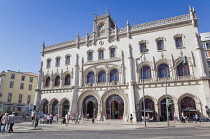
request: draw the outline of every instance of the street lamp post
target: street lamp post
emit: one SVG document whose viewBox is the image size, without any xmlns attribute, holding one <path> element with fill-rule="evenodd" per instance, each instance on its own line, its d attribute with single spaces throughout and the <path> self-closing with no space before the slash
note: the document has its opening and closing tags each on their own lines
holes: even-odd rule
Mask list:
<svg viewBox="0 0 210 139">
<path fill-rule="evenodd" d="M 146 117 L 145 104 L 145 96 L 144 87 L 144 83 L 143 70 L 143 62 L 142 57 L 144 56 L 145 52 L 148 52 L 149 50 L 150 49 L 145 49 L 141 56 L 138 58 L 136 58 L 136 60 L 140 60 L 141 59 L 142 70 L 141 74 L 143 75 L 141 75 L 142 81 L 142 86 L 143 100 L 143 104 L 144 118 L 144 125 L 146 128 Z M 143 119 L 142 118 L 142 120 L 143 120 Z"/>
<path fill-rule="evenodd" d="M 167 81 L 171 71 L 173 71 L 179 64 L 184 63 L 182 64 L 187 64 L 188 62 L 187 57 L 185 56 L 183 56 L 181 61 L 177 64 L 168 72 L 165 82 L 165 91 L 166 105 L 167 119 L 167 126 L 171 126 L 169 124 L 169 113 L 168 106 L 169 108 L 169 103 L 167 95 L 168 95 L 167 90 L 167 83 L 168 85 Z"/>
</svg>

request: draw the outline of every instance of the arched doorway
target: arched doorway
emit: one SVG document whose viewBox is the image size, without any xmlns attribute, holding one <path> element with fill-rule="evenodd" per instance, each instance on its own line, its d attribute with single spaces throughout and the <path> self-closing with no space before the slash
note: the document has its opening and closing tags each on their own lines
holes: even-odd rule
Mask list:
<svg viewBox="0 0 210 139">
<path fill-rule="evenodd" d="M 166 104 L 166 100 L 167 99 L 165 98 L 163 98 L 160 103 L 161 113 L 160 117 L 160 121 L 166 121 L 167 119 L 167 113 Z M 169 120 L 172 120 L 175 109 L 174 108 L 174 103 L 172 99 L 171 98 L 167 98 L 168 99 L 172 100 L 171 101 L 171 102 L 168 107 L 168 110 Z"/>
<path fill-rule="evenodd" d="M 122 98 L 118 95 L 112 95 L 109 97 L 108 98 L 106 102 L 106 110 L 107 118 L 110 119 L 121 119 L 123 118 L 124 108 L 124 102 Z"/>
<path fill-rule="evenodd" d="M 92 117 L 96 118 L 97 117 L 98 109 L 98 103 L 97 99 L 93 96 L 87 96 L 83 101 L 83 115 L 87 116 L 89 118 L 94 118 Z"/>
<path fill-rule="evenodd" d="M 62 117 L 64 117 L 67 113 L 68 115 L 69 109 L 69 102 L 70 101 L 66 100 L 63 102 L 62 109 Z"/>
<path fill-rule="evenodd" d="M 197 108 L 196 110 L 195 100 L 193 98 L 186 96 L 188 97 L 184 97 L 181 101 L 181 110 L 184 114 L 184 116 L 186 116 L 190 119 L 188 120 L 193 120 L 193 116 L 196 115 L 194 114 L 198 112 Z"/>
<path fill-rule="evenodd" d="M 44 109 L 42 109 L 44 114 L 48 114 L 48 103 L 50 103 L 46 100 L 45 100 L 42 107 Z"/>
<path fill-rule="evenodd" d="M 52 114 L 58 114 L 58 101 L 56 99 L 52 104 Z"/>
<path fill-rule="evenodd" d="M 146 116 L 149 116 L 147 117 L 151 119 L 152 117 L 155 118 L 155 108 L 154 101 L 152 99 L 148 98 L 146 98 L 145 101 L 145 108 Z M 142 99 L 141 110 L 140 110 L 142 117 L 144 114 L 144 106 L 143 108 L 144 104 L 143 106 L 143 101 Z"/>
</svg>

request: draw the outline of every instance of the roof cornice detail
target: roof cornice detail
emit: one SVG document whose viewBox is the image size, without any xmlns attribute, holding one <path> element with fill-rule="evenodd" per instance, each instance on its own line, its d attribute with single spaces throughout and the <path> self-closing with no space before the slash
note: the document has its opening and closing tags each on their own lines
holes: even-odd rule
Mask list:
<svg viewBox="0 0 210 139">
<path fill-rule="evenodd" d="M 184 15 L 179 16 L 163 19 L 154 21 L 145 23 L 132 26 L 130 26 L 130 28 L 129 32 L 133 32 L 140 31 L 142 32 L 143 30 L 151 28 L 164 26 L 167 25 L 172 24 L 176 26 L 179 26 L 179 24 L 175 24 L 173 23 L 178 23 L 186 21 L 190 21 L 192 20 L 189 13 Z M 51 51 L 62 48 L 67 47 L 76 46 L 77 44 L 81 44 L 93 41 L 94 37 L 92 36 L 95 34 L 92 34 L 87 37 L 86 36 L 84 37 L 79 38 L 67 41 L 52 45 L 45 47 L 44 50 L 46 52 Z M 125 28 L 121 28 L 117 29 L 117 30 L 117 35 L 121 35 L 125 33 L 127 33 L 127 27 L 123 27 Z M 111 30 L 110 33 L 110 37 L 116 35 L 115 32 L 116 30 Z M 134 35 L 136 34 L 131 34 Z M 98 39 L 100 39 L 99 37 Z M 197 21 L 197 18 L 196 19 Z M 186 23 L 187 25 L 187 22 Z"/>
</svg>

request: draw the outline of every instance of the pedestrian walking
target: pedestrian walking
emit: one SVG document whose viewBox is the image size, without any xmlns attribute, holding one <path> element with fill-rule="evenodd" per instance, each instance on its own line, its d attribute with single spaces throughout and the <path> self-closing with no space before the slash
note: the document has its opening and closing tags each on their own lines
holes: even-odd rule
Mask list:
<svg viewBox="0 0 210 139">
<path fill-rule="evenodd" d="M 79 118 L 78 114 L 76 114 L 75 119 L 75 123 L 78 124 L 79 124 L 78 118 Z"/>
<path fill-rule="evenodd" d="M 198 115 L 196 113 L 194 117 L 195 119 L 195 123 L 197 123 L 199 119 Z"/>
<path fill-rule="evenodd" d="M 31 119 L 31 123 L 30 126 L 34 126 L 35 115 L 32 115 L 30 121 Z"/>
<path fill-rule="evenodd" d="M 47 124 L 51 123 L 50 122 L 50 115 L 48 113 L 46 119 L 47 117 Z"/>
<path fill-rule="evenodd" d="M 133 116 L 134 115 L 130 114 L 130 123 L 133 123 Z"/>
<path fill-rule="evenodd" d="M 58 121 L 59 118 L 57 113 L 56 118 L 56 123 L 57 125 Z"/>
<path fill-rule="evenodd" d="M 9 116 L 9 133 L 13 132 L 13 128 L 15 121 L 15 113 L 14 112 L 10 115 Z"/>
<path fill-rule="evenodd" d="M 50 115 L 50 124 L 52 124 L 53 119 L 53 115 L 51 113 Z"/>
<path fill-rule="evenodd" d="M 175 111 L 174 113 L 174 123 L 178 122 L 177 121 L 177 117 Z"/>
<path fill-rule="evenodd" d="M 183 111 L 181 114 L 182 122 L 185 123 L 185 117 Z"/>
<path fill-rule="evenodd" d="M 1 131 L 3 135 L 4 131 L 5 133 L 5 129 L 6 125 L 10 122 L 9 121 L 8 113 L 4 113 L 6 114 L 2 117 L 1 122 L 3 127 Z"/>
<path fill-rule="evenodd" d="M 82 115 L 80 113 L 78 117 L 79 123 L 81 121 L 82 117 Z"/>
<path fill-rule="evenodd" d="M 66 123 L 65 121 L 67 127 L 69 122 L 69 118 L 68 114 L 65 115 L 65 119 Z"/>
</svg>

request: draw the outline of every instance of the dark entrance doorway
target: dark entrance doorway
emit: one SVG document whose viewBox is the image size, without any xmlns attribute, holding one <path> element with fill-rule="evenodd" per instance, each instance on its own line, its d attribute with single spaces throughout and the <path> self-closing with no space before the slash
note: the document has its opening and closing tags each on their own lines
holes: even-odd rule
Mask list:
<svg viewBox="0 0 210 139">
<path fill-rule="evenodd" d="M 91 101 L 90 100 L 87 104 L 87 113 L 89 114 L 89 118 L 93 118 L 94 108 L 94 103 Z"/>
<path fill-rule="evenodd" d="M 98 109 L 98 103 L 97 99 L 93 96 L 87 96 L 83 101 L 83 115 L 87 117 L 87 118 L 91 118 L 95 117 L 95 118 L 97 117 Z"/>
<path fill-rule="evenodd" d="M 45 102 L 43 104 L 43 112 L 44 114 L 48 114 L 48 101 L 46 99 Z"/>
<path fill-rule="evenodd" d="M 112 101 L 111 104 L 111 119 L 119 119 L 119 105 L 117 101 Z"/>
<path fill-rule="evenodd" d="M 66 113 L 67 115 L 69 111 L 69 101 L 67 100 L 66 99 L 63 103 L 62 117 L 65 117 Z"/>
<path fill-rule="evenodd" d="M 118 95 L 112 95 L 109 97 L 108 98 L 106 102 L 106 110 L 107 118 L 110 119 L 121 119 L 123 118 L 124 108 L 124 102 L 122 98 Z"/>
<path fill-rule="evenodd" d="M 161 114 L 160 121 L 166 121 L 167 120 L 167 116 L 166 103 L 166 98 L 165 98 L 161 100 L 163 101 L 160 102 L 161 108 Z M 169 105 L 168 110 L 169 116 L 169 120 L 174 120 L 172 119 L 174 112 L 174 103 L 172 99 L 171 100 L 171 104 Z M 170 98 L 167 98 L 167 99 L 171 99 Z"/>
</svg>

